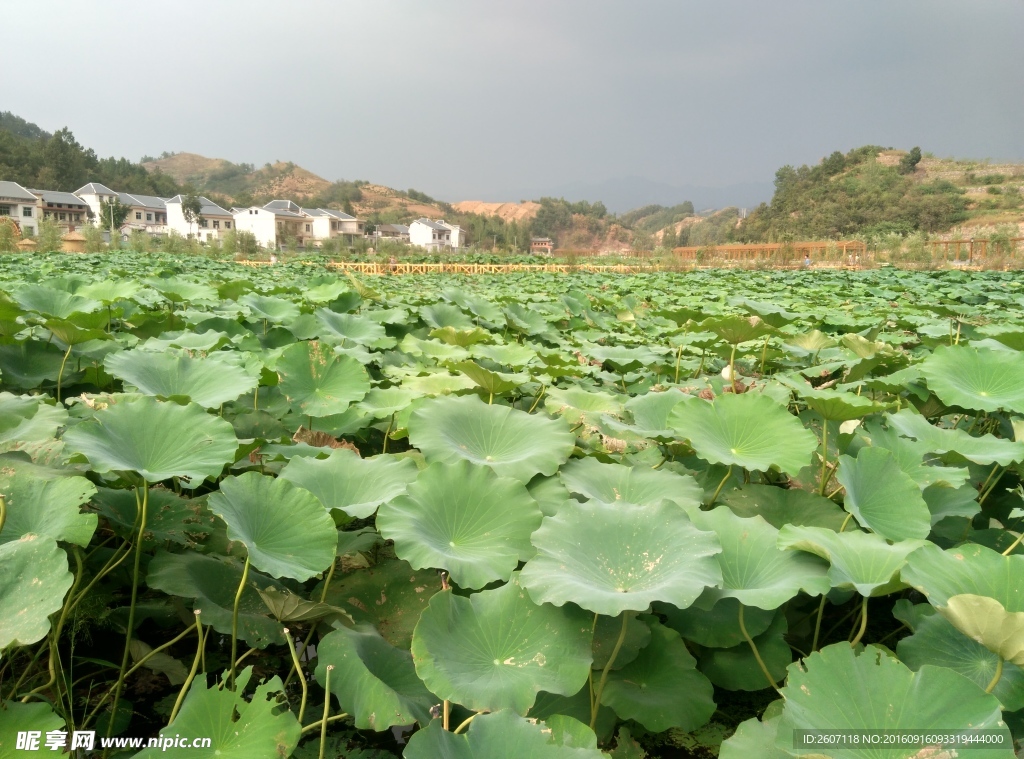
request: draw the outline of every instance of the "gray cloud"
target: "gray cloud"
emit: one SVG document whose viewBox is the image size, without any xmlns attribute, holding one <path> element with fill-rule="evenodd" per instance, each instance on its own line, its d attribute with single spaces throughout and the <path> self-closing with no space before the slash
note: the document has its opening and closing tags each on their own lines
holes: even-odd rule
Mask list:
<svg viewBox="0 0 1024 759">
<path fill-rule="evenodd" d="M 1023 4 L 1012 0 L 918 0 L 823 3 L 818 0 L 690 2 L 659 0 L 401 0 L 265 2 L 261 0 L 185 0 L 157 5 L 117 0 L 89 4 L 41 0 L 5 7 L 5 26 L 23 32 L 6 36 L 0 54 L 4 70 L 21 72 L 5 81 L 0 106 L 48 128 L 71 127 L 81 141 L 102 153 L 131 156 L 177 149 L 253 163 L 288 159 L 330 178 L 364 178 L 400 187 L 415 187 L 445 198 L 517 199 L 561 189 L 605 186 L 610 178 L 627 177 L 679 188 L 769 182 L 780 164 L 812 162 L 832 151 L 872 143 L 980 158 L 1024 159 L 1020 128 L 1024 120 Z"/>
</svg>

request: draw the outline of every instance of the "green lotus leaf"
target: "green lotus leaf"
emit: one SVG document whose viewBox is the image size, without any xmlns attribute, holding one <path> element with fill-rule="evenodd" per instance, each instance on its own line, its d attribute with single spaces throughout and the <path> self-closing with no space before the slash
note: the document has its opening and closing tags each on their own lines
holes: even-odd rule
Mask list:
<svg viewBox="0 0 1024 759">
<path fill-rule="evenodd" d="M 432 597 L 442 586 L 435 571 L 414 570 L 404 561 L 396 559 L 382 562 L 371 567 L 354 571 L 335 579 L 329 587 L 325 601 L 346 610 L 356 622 L 373 625 L 391 645 L 406 649 L 410 646 L 414 627 Z"/>
<path fill-rule="evenodd" d="M 962 517 L 970 519 L 980 512 L 981 506 L 977 501 L 978 491 L 968 484 L 958 488 L 947 487 L 940 484 L 936 484 L 923 489 L 922 495 L 929 508 L 933 527 L 940 521 L 948 517 Z"/>
<path fill-rule="evenodd" d="M 822 527 L 837 531 L 841 528 L 847 514 L 831 500 L 807 491 L 793 488 L 788 489 L 774 486 L 749 484 L 739 489 L 724 491 L 719 500 L 730 507 L 737 516 L 744 517 L 760 516 L 777 529 L 781 529 L 788 524 Z"/>
<path fill-rule="evenodd" d="M 193 552 L 178 554 L 158 552 L 150 562 L 146 582 L 150 588 L 175 596 L 194 599 L 194 609 L 202 610 L 202 622 L 222 634 L 232 634 L 232 613 L 234 598 L 242 576 L 242 567 L 239 563 Z M 281 624 L 267 616 L 267 608 L 258 591 L 273 588 L 280 591 L 285 590 L 278 582 L 250 568 L 239 605 L 238 624 L 239 638 L 244 640 L 248 646 L 261 649 L 273 644 L 281 644 L 285 641 Z"/>
<path fill-rule="evenodd" d="M 883 649 L 872 645 L 859 654 L 845 641 L 827 647 L 790 666 L 788 680 L 782 691 L 785 700 L 776 743 L 779 748 L 793 750 L 793 729 L 836 730 L 902 730 L 954 732 L 967 729 L 1004 729 L 998 700 L 961 675 L 951 670 L 925 665 L 916 674 Z M 876 746 L 843 748 L 843 756 L 867 759 L 883 755 Z M 976 755 L 1005 759 L 1013 757 L 1008 733 L 1005 739 L 1006 750 L 985 748 Z M 972 756 L 973 751 L 958 751 L 957 756 Z M 896 755 L 907 755 L 897 749 Z"/>
<path fill-rule="evenodd" d="M 828 389 L 821 390 L 808 387 L 798 387 L 798 392 L 808 408 L 820 415 L 826 420 L 840 422 L 857 419 L 886 410 L 888 405 L 877 403 L 866 397 L 851 393 Z"/>
<path fill-rule="evenodd" d="M 293 457 L 280 473 L 280 477 L 313 493 L 327 510 L 340 509 L 353 518 L 366 518 L 372 515 L 379 505 L 406 492 L 407 486 L 416 479 L 418 471 L 415 461 L 385 455 L 364 459 L 352 451 L 340 448 L 332 451 L 328 458 Z"/>
<path fill-rule="evenodd" d="M 731 691 L 759 691 L 770 687 L 748 643 L 744 641 L 730 648 L 706 648 L 702 650 L 699 659 L 699 670 L 716 686 Z M 778 682 L 785 679 L 787 668 L 793 659 L 792 651 L 784 636 L 789 629 L 784 613 L 778 613 L 767 630 L 757 636 L 751 633 L 758 652 L 772 677 Z"/>
<path fill-rule="evenodd" d="M 118 301 L 124 301 L 132 299 L 142 288 L 141 284 L 135 281 L 122 279 L 106 279 L 87 283 L 76 291 L 77 295 L 97 300 L 104 304 L 112 304 Z"/>
<path fill-rule="evenodd" d="M 491 371 L 471 360 L 449 363 L 448 368 L 462 373 L 474 382 L 476 386 L 493 396 L 507 393 L 517 388 L 519 384 L 514 375 L 503 374 Z"/>
<path fill-rule="evenodd" d="M 833 587 L 854 589 L 863 596 L 877 596 L 886 595 L 902 587 L 899 577 L 899 573 L 910 553 L 926 543 L 922 540 L 905 540 L 891 545 L 877 534 L 854 531 L 838 533 L 825 528 L 800 526 L 784 526 L 779 534 L 778 543 L 779 549 L 794 549 L 808 552 L 821 557 L 832 564 L 827 574 Z"/>
<path fill-rule="evenodd" d="M 259 382 L 258 374 L 254 376 L 236 364 L 223 360 L 214 354 L 207 358 L 193 358 L 185 354 L 157 353 L 145 350 L 133 350 L 109 354 L 104 362 L 105 370 L 145 394 L 165 397 L 186 397 L 204 408 L 216 408 L 253 390 Z"/>
<path fill-rule="evenodd" d="M 351 357 L 334 355 L 327 346 L 315 341 L 304 341 L 288 346 L 282 353 L 276 365 L 279 378 L 279 388 L 298 413 L 308 416 L 319 417 L 342 413 L 348 409 L 349 405 L 362 399 L 371 388 L 366 369 Z"/>
<path fill-rule="evenodd" d="M 18 751 L 18 732 L 35 731 L 41 735 L 39 746 L 44 746 L 46 732 L 63 730 L 66 724 L 64 720 L 53 712 L 49 704 L 37 702 L 22 703 L 17 701 L 0 702 L 0 756 L 6 759 L 24 755 L 24 750 Z"/>
<path fill-rule="evenodd" d="M 50 629 L 49 615 L 63 607 L 64 596 L 72 584 L 73 576 L 69 570 L 67 556 L 51 538 L 33 534 L 27 534 L 14 541 L 0 545 L 0 652 L 12 644 L 22 646 L 34 643 L 45 637 Z"/>
<path fill-rule="evenodd" d="M 365 317 L 352 314 L 341 314 L 325 309 L 319 309 L 316 313 L 316 317 L 321 327 L 319 333 L 321 337 L 335 341 L 350 341 L 372 347 L 394 347 L 396 341 L 392 338 L 387 337 L 385 327 Z"/>
<path fill-rule="evenodd" d="M 553 516 L 562 506 L 566 501 L 571 499 L 571 495 L 558 476 L 551 477 L 537 476 L 531 480 L 527 486 L 528 490 L 537 503 L 544 516 Z"/>
<path fill-rule="evenodd" d="M 446 569 L 460 587 L 479 588 L 495 580 L 506 580 L 522 560 L 532 553 L 530 537 L 541 523 L 542 514 L 522 482 L 495 474 L 491 469 L 462 461 L 450 464 L 435 462 L 422 471 L 406 493 L 391 500 L 380 508 L 376 525 L 384 538 L 395 541 L 395 553 L 416 568 L 434 567 Z"/>
<path fill-rule="evenodd" d="M 962 429 L 944 429 L 933 426 L 921 415 L 905 410 L 897 414 L 887 417 L 887 422 L 898 430 L 901 435 L 919 440 L 930 452 L 941 454 L 952 451 L 977 464 L 988 465 L 997 463 L 1001 466 L 1008 466 L 1013 463 L 1024 461 L 1024 442 L 1007 440 L 990 435 L 972 436 Z"/>
<path fill-rule="evenodd" d="M 173 303 L 192 302 L 190 303 L 215 302 L 220 298 L 214 288 L 207 284 L 195 282 L 175 277 L 150 277 L 145 283 L 161 294 L 169 301 Z"/>
<path fill-rule="evenodd" d="M 559 476 L 570 491 L 589 499 L 606 503 L 622 502 L 636 504 L 651 504 L 668 500 L 682 507 L 698 507 L 703 497 L 703 491 L 692 477 L 641 466 L 632 467 L 619 464 L 605 464 L 589 457 L 570 461 L 559 470 Z"/>
<path fill-rule="evenodd" d="M 538 357 L 536 352 L 530 348 L 516 343 L 500 345 L 473 345 L 470 350 L 472 356 L 478 359 L 482 358 L 490 360 L 502 365 L 518 368 L 524 367 L 531 363 L 536 361 Z M 432 332 L 430 336 L 436 336 Z"/>
<path fill-rule="evenodd" d="M 273 296 L 267 296 L 254 293 L 247 293 L 237 300 L 238 305 L 247 307 L 254 318 L 277 324 L 288 323 L 298 318 L 300 311 L 298 306 L 290 300 Z"/>
<path fill-rule="evenodd" d="M 770 398 L 757 393 L 724 394 L 711 402 L 677 404 L 669 414 L 668 424 L 681 437 L 689 440 L 698 456 L 711 463 L 738 466 L 755 471 L 766 471 L 775 467 L 793 476 L 811 463 L 811 457 L 818 444 L 815 435 L 803 427 L 799 420 Z"/>
<path fill-rule="evenodd" d="M 883 427 L 879 422 L 869 421 L 859 431 L 860 436 L 874 446 L 886 449 L 892 453 L 901 469 L 923 489 L 935 484 L 946 485 L 951 488 L 957 488 L 966 483 L 970 477 L 967 467 L 950 467 L 925 464 L 924 460 L 930 452 L 927 443 L 901 436 L 895 427 Z"/>
<path fill-rule="evenodd" d="M 619 669 L 633 661 L 642 649 L 650 643 L 651 635 L 650 627 L 646 622 L 630 612 L 622 612 L 627 616 L 626 625 L 626 634 L 612 663 L 611 669 Z M 592 669 L 602 671 L 608 663 L 612 651 L 616 647 L 623 623 L 621 614 L 619 617 L 598 616 L 594 629 L 593 644 L 593 658 Z"/>
<path fill-rule="evenodd" d="M 17 447 L 21 444 L 44 441 L 55 437 L 57 430 L 68 422 L 68 414 L 64 406 L 55 406 L 45 402 L 44 397 L 27 395 L 17 396 L 3 391 L 0 395 L 0 445 L 6 448 Z"/>
<path fill-rule="evenodd" d="M 317 648 L 316 680 L 323 686 L 326 681 L 326 667 L 332 664 L 331 690 L 343 710 L 353 716 L 356 728 L 383 731 L 394 725 L 406 725 L 416 722 L 425 727 L 431 720 L 430 709 L 437 701 L 417 676 L 410 652 L 391 646 L 372 626 L 363 625 L 352 629 L 342 628 L 334 630 L 322 639 Z"/>
<path fill-rule="evenodd" d="M 488 405 L 475 396 L 439 398 L 425 402 L 409 419 L 409 441 L 422 451 L 427 459 L 450 463 L 464 459 L 476 464 L 490 466 L 497 474 L 527 482 L 536 474 L 552 475 L 568 458 L 575 444 L 575 438 L 565 423 L 504 406 Z"/>
<path fill-rule="evenodd" d="M 110 335 L 102 329 L 96 328 L 84 328 L 71 321 L 60 319 L 47 319 L 43 324 L 57 342 L 65 346 L 78 346 L 93 340 L 101 341 L 110 339 Z M 97 313 L 97 317 L 104 316 Z"/>
<path fill-rule="evenodd" d="M 651 641 L 629 665 L 610 673 L 600 702 L 612 708 L 620 718 L 635 720 L 653 733 L 675 728 L 688 733 L 707 723 L 716 709 L 713 697 L 713 687 L 710 681 L 696 669 L 696 662 L 677 632 L 655 622 L 651 627 Z"/>
<path fill-rule="evenodd" d="M 404 410 L 419 396 L 406 387 L 390 387 L 388 388 L 372 388 L 363 399 L 359 402 L 358 407 L 372 417 L 376 419 L 385 418 Z"/>
<path fill-rule="evenodd" d="M 472 320 L 458 307 L 447 303 L 434 303 L 436 304 L 420 307 L 419 313 L 424 322 L 433 328 L 438 329 L 450 326 L 459 330 L 468 330 L 474 327 Z"/>
<path fill-rule="evenodd" d="M 1024 555 L 1003 556 L 992 549 L 976 544 L 965 544 L 945 551 L 933 544 L 927 544 L 910 555 L 901 573 L 903 581 L 926 595 L 934 607 L 939 608 L 947 605 L 950 598 L 959 595 L 972 595 L 985 596 L 997 600 L 1008 613 L 1024 612 L 1024 584 L 1019 581 L 1024 575 Z"/>
<path fill-rule="evenodd" d="M 921 365 L 921 371 L 927 381 L 929 388 L 947 405 L 976 410 L 993 412 L 1003 409 L 1024 414 L 1024 356 L 1017 351 L 997 350 L 964 346 L 939 346 Z"/>
<path fill-rule="evenodd" d="M 944 605 L 936 607 L 939 613 L 958 629 L 973 640 L 981 644 L 1004 659 L 1019 666 L 1024 665 L 1024 612 L 1008 612 L 999 601 L 993 598 L 971 594 L 960 594 L 949 597 Z"/>
<path fill-rule="evenodd" d="M 257 685 L 250 699 L 242 696 L 252 676 L 252 666 L 238 672 L 235 691 L 223 686 L 224 682 L 208 688 L 204 677 L 195 679 L 173 723 L 160 731 L 160 736 L 173 739 L 177 736 L 198 736 L 211 739 L 210 747 L 171 750 L 200 759 L 252 759 L 256 757 L 287 757 L 297 747 L 302 727 L 289 709 L 279 709 L 279 700 L 284 688 L 279 676 Z M 164 747 L 150 747 L 136 754 L 135 759 L 155 759 L 168 756 Z"/>
<path fill-rule="evenodd" d="M 916 482 L 902 470 L 891 452 L 883 448 L 867 447 L 861 449 L 856 459 L 845 455 L 839 457 L 839 466 L 836 479 L 846 490 L 844 505 L 860 525 L 890 540 L 897 541 L 926 538 L 931 530 L 930 513 Z"/>
<path fill-rule="evenodd" d="M 524 715 L 533 704 L 539 691 L 572 696 L 586 683 L 591 667 L 592 617 L 573 606 L 558 607 L 534 604 L 520 585 L 518 576 L 514 576 L 506 585 L 464 598 L 447 591 L 435 594 L 421 616 L 414 633 L 411 650 L 417 674 L 431 691 L 441 697 L 478 711 L 508 709 Z"/>
<path fill-rule="evenodd" d="M 34 389 L 44 382 L 55 382 L 60 372 L 60 368 L 64 360 L 64 352 L 55 345 L 30 338 L 0 343 L 0 370 L 2 374 L 4 386 L 29 390 Z"/>
<path fill-rule="evenodd" d="M 211 495 L 208 503 L 210 510 L 226 522 L 228 539 L 243 542 L 253 566 L 275 577 L 286 577 L 303 581 L 328 568 L 336 558 L 337 533 L 334 523 L 319 500 L 307 490 L 295 486 L 287 480 L 249 472 L 236 477 L 228 477 L 221 482 L 219 490 Z"/>
<path fill-rule="evenodd" d="M 733 735 L 723 741 L 720 747 L 719 759 L 792 759 L 794 754 L 776 746 L 779 713 L 769 717 L 767 710 L 760 720 L 753 718 L 744 721 L 738 725 Z M 767 708 L 772 710 L 772 704 Z"/>
<path fill-rule="evenodd" d="M 545 408 L 550 414 L 566 416 L 571 422 L 575 424 L 590 416 L 598 416 L 602 414 L 607 414 L 618 417 L 623 415 L 624 409 L 623 405 L 615 396 L 605 393 L 594 391 L 588 391 L 578 386 L 573 386 L 565 389 L 553 387 L 548 390 L 545 397 Z"/>
<path fill-rule="evenodd" d="M 802 591 L 812 596 L 827 593 L 832 586 L 827 576 L 828 564 L 817 557 L 801 553 L 780 550 L 777 545 L 779 531 L 760 517 L 742 518 L 737 516 L 725 505 L 709 511 L 691 511 L 690 516 L 697 527 L 717 534 L 722 551 L 718 558 L 724 580 L 719 587 L 709 589 L 708 598 L 735 598 L 745 606 L 753 606 L 767 610 L 777 608 Z"/>
<path fill-rule="evenodd" d="M 924 665 L 940 666 L 956 671 L 975 682 L 981 688 L 986 688 L 992 680 L 997 670 L 999 655 L 960 631 L 928 604 L 922 604 L 915 608 L 921 610 L 909 625 L 913 630 L 913 634 L 900 640 L 896 648 L 899 659 L 916 672 Z M 1016 711 L 1024 707 L 1024 670 L 1011 662 L 1005 662 L 1001 675 L 992 692 L 1000 700 L 1005 711 Z M 908 607 L 910 602 L 903 601 Z"/>
<path fill-rule="evenodd" d="M 713 589 L 708 589 L 689 608 L 680 610 L 668 604 L 654 604 L 654 611 L 665 618 L 665 624 L 680 633 L 683 638 L 703 646 L 717 648 L 730 648 L 746 643 L 738 624 L 739 602 L 734 598 L 718 598 Z M 751 606 L 744 608 L 744 626 L 750 635 L 756 637 L 767 630 L 777 615 L 774 609 L 766 610 Z"/>
<path fill-rule="evenodd" d="M 558 733 L 549 727 L 523 718 L 508 709 L 489 714 L 484 714 L 475 718 L 465 733 L 457 734 L 443 729 L 439 720 L 433 720 L 428 727 L 413 734 L 403 754 L 406 759 L 511 759 L 603 759 L 606 755 L 595 748 L 580 747 L 558 742 L 569 737 L 565 731 Z M 590 731 L 584 725 L 582 731 Z"/>
<path fill-rule="evenodd" d="M 476 327 L 469 329 L 459 330 L 451 326 L 432 329 L 428 336 L 432 339 L 436 339 L 448 344 L 466 348 L 481 342 L 488 342 L 492 340 L 492 334 L 486 330 Z"/>
<path fill-rule="evenodd" d="M 308 600 L 287 590 L 279 590 L 273 587 L 263 589 L 256 587 L 257 591 L 273 617 L 281 622 L 304 622 L 324 620 L 342 620 L 350 624 L 354 624 L 352 617 L 343 609 L 323 603 Z"/>
<path fill-rule="evenodd" d="M 634 421 L 634 426 L 639 433 L 649 437 L 671 437 L 673 433 L 670 428 L 668 420 L 672 410 L 676 405 L 684 401 L 693 402 L 699 400 L 696 396 L 692 396 L 675 390 L 668 390 L 664 392 L 650 392 L 630 398 L 625 404 L 625 409 L 631 413 Z"/>
<path fill-rule="evenodd" d="M 827 348 L 835 347 L 837 343 L 819 330 L 815 329 L 809 332 L 787 337 L 783 343 L 783 347 L 789 349 L 789 352 L 798 355 L 807 355 L 817 353 Z"/>
<path fill-rule="evenodd" d="M 401 387 L 413 393 L 416 397 L 445 395 L 459 391 L 475 388 L 475 383 L 464 375 L 452 375 L 446 371 L 432 372 L 422 376 L 411 377 L 402 381 Z"/>
<path fill-rule="evenodd" d="M 75 314 L 84 314 L 98 310 L 102 305 L 99 301 L 80 295 L 38 284 L 26 284 L 17 289 L 13 294 L 15 299 L 22 308 L 43 315 L 60 319 L 67 319 Z"/>
<path fill-rule="evenodd" d="M 591 700 L 590 685 L 584 685 L 576 694 L 567 697 L 543 692 L 539 693 L 527 716 L 529 719 L 546 720 L 561 716 L 569 717 L 588 725 L 591 718 Z M 599 737 L 610 736 L 618 719 L 610 708 L 602 705 L 598 709 L 597 721 L 594 730 Z"/>
<path fill-rule="evenodd" d="M 6 500 L 7 514 L 0 533 L 0 544 L 20 539 L 23 535 L 32 534 L 58 541 L 64 541 L 84 547 L 88 546 L 98 522 L 96 514 L 81 512 L 79 507 L 88 501 L 97 492 L 95 486 L 85 477 L 61 477 L 53 479 L 43 479 L 28 475 L 7 475 L 0 466 L 0 492 Z"/>
<path fill-rule="evenodd" d="M 702 330 L 714 332 L 725 342 L 733 345 L 757 339 L 775 332 L 774 328 L 758 316 L 723 316 L 708 319 L 702 322 L 700 326 Z"/>
<path fill-rule="evenodd" d="M 177 477 L 185 487 L 195 488 L 207 478 L 219 476 L 225 466 L 233 461 L 238 444 L 231 426 L 226 420 L 209 414 L 198 405 L 192 403 L 183 406 L 147 396 L 109 406 L 96 412 L 93 418 L 67 430 L 62 437 L 67 448 L 84 454 L 89 460 L 94 471 L 101 473 L 124 471 L 136 472 L 151 483 Z"/>
<path fill-rule="evenodd" d="M 407 333 L 398 346 L 399 350 L 410 355 L 440 363 L 449 361 L 453 362 L 466 360 L 469 356 L 469 350 L 435 340 L 423 340 Z"/>
<path fill-rule="evenodd" d="M 546 518 L 532 537 L 538 553 L 522 570 L 521 581 L 536 602 L 560 605 L 572 602 L 592 612 L 614 617 L 627 610 L 644 611 L 653 601 L 666 601 L 679 608 L 688 608 L 707 586 L 719 586 L 722 577 L 717 558 L 721 549 L 714 535 L 695 526 L 683 510 L 674 504 L 665 502 L 653 505 L 607 504 L 595 501 L 587 503 L 567 502 L 555 516 Z"/>
</svg>

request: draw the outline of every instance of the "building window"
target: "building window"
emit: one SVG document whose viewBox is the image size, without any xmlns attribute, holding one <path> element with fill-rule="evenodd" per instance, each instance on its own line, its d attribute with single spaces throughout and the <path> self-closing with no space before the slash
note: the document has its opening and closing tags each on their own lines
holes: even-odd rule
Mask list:
<svg viewBox="0 0 1024 759">
<path fill-rule="evenodd" d="M 331 221 L 332 229 L 336 231 L 338 227 L 338 223 L 336 221 Z"/>
<path fill-rule="evenodd" d="M 311 231 L 311 227 L 310 224 L 305 224 L 305 230 L 307 233 Z"/>
<path fill-rule="evenodd" d="M 146 221 L 151 222 L 153 221 L 153 214 L 151 213 L 146 213 Z"/>
<path fill-rule="evenodd" d="M 205 219 L 200 219 L 199 222 L 199 226 L 203 228 L 207 228 L 208 226 L 208 221 Z"/>
<path fill-rule="evenodd" d="M 32 217 L 33 215 L 32 211 L 32 207 L 27 206 L 23 208 L 23 216 L 26 217 Z"/>
<path fill-rule="evenodd" d="M 225 221 L 225 229 L 231 229 L 231 222 L 229 221 Z"/>
<path fill-rule="evenodd" d="M 59 203 L 55 204 L 57 208 L 63 208 L 63 204 Z"/>
<path fill-rule="evenodd" d="M 213 223 L 213 228 L 216 229 L 220 229 L 220 221 L 218 220 L 214 220 Z"/>
<path fill-rule="evenodd" d="M 76 223 L 81 221 L 81 215 L 80 213 L 77 213 L 74 215 Z"/>
<path fill-rule="evenodd" d="M 136 220 L 141 220 L 142 218 L 142 213 L 140 212 L 135 212 L 135 216 Z"/>
<path fill-rule="evenodd" d="M 35 235 L 35 231 L 34 227 L 26 226 L 23 229 L 25 235 L 31 237 Z"/>
<path fill-rule="evenodd" d="M 11 210 L 9 206 L 0 205 L 0 216 L 10 216 L 10 210 Z"/>
<path fill-rule="evenodd" d="M 60 213 L 59 214 L 59 220 L 62 221 L 66 221 L 66 214 L 62 212 Z"/>
</svg>

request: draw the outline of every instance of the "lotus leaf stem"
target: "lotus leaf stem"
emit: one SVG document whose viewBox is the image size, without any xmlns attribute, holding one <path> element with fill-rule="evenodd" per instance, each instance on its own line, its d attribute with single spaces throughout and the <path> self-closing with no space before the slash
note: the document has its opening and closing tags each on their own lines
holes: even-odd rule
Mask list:
<svg viewBox="0 0 1024 759">
<path fill-rule="evenodd" d="M 852 520 L 853 516 L 852 512 L 847 514 L 840 528 L 839 533 L 843 533 L 851 520 Z"/>
<path fill-rule="evenodd" d="M 994 675 L 984 691 L 987 693 L 992 693 L 1002 677 L 1004 665 L 1004 660 L 1002 656 L 998 656 L 996 668 Z"/>
<path fill-rule="evenodd" d="M 476 712 L 466 719 L 455 728 L 454 733 L 458 734 L 464 731 L 475 718 L 481 714 L 485 713 L 487 712 Z"/>
<path fill-rule="evenodd" d="M 309 731 L 319 729 L 323 720 L 319 720 L 301 729 L 301 733 L 304 734 Z M 331 716 L 327 719 L 327 723 L 331 723 L 349 717 L 349 713 L 342 713 L 340 714 Z"/>
<path fill-rule="evenodd" d="M 396 414 L 394 413 L 390 416 L 390 420 L 387 429 L 384 434 L 384 438 L 382 448 L 382 454 L 386 454 L 389 436 L 394 424 Z"/>
<path fill-rule="evenodd" d="M 682 343 L 677 349 L 675 367 L 675 384 L 678 384 L 679 380 L 679 376 L 681 356 L 683 346 L 682 347 Z"/>
<path fill-rule="evenodd" d="M 544 384 L 542 384 L 539 392 L 529 410 L 528 413 L 532 413 L 536 408 L 545 393 L 546 387 Z"/>
<path fill-rule="evenodd" d="M 448 699 L 444 699 L 442 705 L 442 726 L 445 731 L 450 730 L 450 702 Z"/>
<path fill-rule="evenodd" d="M 766 358 L 766 354 L 769 338 L 766 334 L 763 346 L 762 351 L 759 374 L 763 377 L 764 373 L 764 369 Z"/>
<path fill-rule="evenodd" d="M 1024 532 L 1021 532 L 1011 545 L 1005 550 L 1002 553 L 1003 556 L 1007 556 L 1011 554 L 1016 547 L 1024 540 Z"/>
<path fill-rule="evenodd" d="M 861 619 L 859 628 L 854 638 L 850 642 L 851 647 L 856 647 L 863 637 L 867 627 L 868 611 L 868 596 L 864 596 L 862 602 Z"/>
<path fill-rule="evenodd" d="M 35 653 L 27 666 L 22 672 L 5 701 L 9 701 L 15 697 L 21 685 L 28 677 L 37 661 L 45 650 L 48 650 L 48 641 L 44 641 L 44 643 L 38 647 Z"/>
<path fill-rule="evenodd" d="M 229 679 L 229 689 L 234 691 L 235 679 L 235 667 L 237 655 L 237 642 L 238 612 L 241 599 L 246 584 L 250 563 L 250 558 L 247 554 L 245 561 L 241 578 L 235 595 L 232 612 L 232 628 L 231 653 Z"/>
<path fill-rule="evenodd" d="M 7 510 L 6 507 L 6 500 L 4 496 L 0 494 L 0 532 L 2 532 L 6 519 Z"/>
<path fill-rule="evenodd" d="M 337 565 L 336 559 L 332 564 L 324 583 L 319 602 L 322 604 L 325 603 L 326 597 L 335 569 Z M 307 651 L 315 631 L 315 625 L 312 625 L 303 643 L 302 651 Z M 290 670 L 284 682 L 285 687 L 289 683 L 295 670 Z"/>
<path fill-rule="evenodd" d="M 741 632 L 750 647 L 755 658 L 763 673 L 773 689 L 782 696 L 782 693 L 768 669 L 762 658 L 756 645 L 746 629 L 744 621 L 744 605 L 739 603 L 738 621 Z"/>
<path fill-rule="evenodd" d="M 813 652 L 817 650 L 821 625 L 825 606 L 827 599 L 826 595 L 822 594 L 817 613 L 817 617 L 810 651 Z"/>
<path fill-rule="evenodd" d="M 827 467 L 828 463 L 827 455 L 828 451 L 827 445 L 828 437 L 828 420 L 823 417 L 822 436 L 822 454 L 821 478 L 819 494 L 825 497 L 828 482 L 831 478 L 828 473 Z"/>
<path fill-rule="evenodd" d="M 139 572 L 147 518 L 149 489 L 147 480 L 143 480 L 142 488 L 143 492 L 138 521 L 138 541 L 134 547 L 135 551 L 132 579 L 131 597 L 125 644 L 111 708 L 111 717 L 108 721 L 106 735 L 107 739 L 111 736 L 123 686 L 130 654 L 130 645 L 133 637 L 135 613 L 138 589 Z"/>
<path fill-rule="evenodd" d="M 246 652 L 239 656 L 235 663 L 236 667 L 241 664 L 244 660 L 254 653 L 255 653 L 260 649 L 254 648 L 249 648 Z"/>
<path fill-rule="evenodd" d="M 622 612 L 623 619 L 621 629 L 618 637 L 604 668 L 596 690 L 593 704 L 591 710 L 590 728 L 594 730 L 596 723 L 601 699 L 611 667 L 615 660 L 625 640 L 628 624 L 631 617 L 631 613 L 627 611 Z"/>
<path fill-rule="evenodd" d="M 709 507 L 713 506 L 725 484 L 732 474 L 732 467 L 731 465 L 718 485 L 708 505 Z"/>
<path fill-rule="evenodd" d="M 982 505 L 990 494 L 995 488 L 1002 476 L 1001 474 L 998 476 L 993 478 L 999 468 L 999 464 L 996 464 L 982 488 L 983 492 L 978 500 L 979 506 Z M 991 484 L 989 484 L 989 480 L 991 480 Z"/>
<path fill-rule="evenodd" d="M 737 348 L 737 344 L 735 342 L 732 346 L 730 357 L 730 380 L 734 394 L 737 388 L 737 384 L 735 370 L 735 357 Z"/>
<path fill-rule="evenodd" d="M 326 668 L 324 689 L 325 691 L 325 699 L 323 715 L 321 722 L 320 742 L 319 753 L 319 759 L 324 759 L 325 744 L 329 714 L 331 693 L 330 686 L 331 673 L 335 667 L 329 664 Z"/>
<path fill-rule="evenodd" d="M 286 627 L 283 631 L 287 639 L 287 643 L 293 664 L 298 674 L 301 686 L 302 694 L 298 719 L 301 725 L 303 719 L 307 701 L 308 689 L 308 685 L 305 677 L 302 672 L 295 647 L 295 643 Z"/>
<path fill-rule="evenodd" d="M 197 673 L 205 645 L 206 636 L 203 631 L 201 620 L 201 610 L 197 609 L 194 612 L 196 620 L 197 642 L 197 647 L 195 656 L 189 673 L 177 697 L 168 722 L 168 726 L 172 724 L 178 713 L 186 695 Z"/>
<path fill-rule="evenodd" d="M 64 354 L 58 373 L 56 391 L 56 399 L 57 403 L 61 403 L 62 381 L 63 372 L 68 358 L 73 346 L 69 344 L 67 350 Z"/>
</svg>

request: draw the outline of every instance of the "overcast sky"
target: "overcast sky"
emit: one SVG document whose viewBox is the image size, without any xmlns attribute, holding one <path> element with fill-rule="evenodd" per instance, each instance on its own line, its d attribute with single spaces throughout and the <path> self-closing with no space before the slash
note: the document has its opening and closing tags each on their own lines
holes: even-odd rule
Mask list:
<svg viewBox="0 0 1024 759">
<path fill-rule="evenodd" d="M 329 179 L 365 179 L 401 188 L 416 188 L 445 199 L 511 200 L 624 178 L 685 187 L 770 182 L 778 166 L 818 161 L 824 154 L 869 143 L 975 158 L 1024 160 L 1024 4 L 1019 0 L 861 0 L 857 2 L 685 0 L 290 0 L 177 0 L 173 2 L 34 0 L 4 5 L 0 110 L 10 110 L 50 131 L 68 125 L 82 143 L 103 154 L 131 157 L 182 150 L 242 162 L 293 161 Z"/>
</svg>

